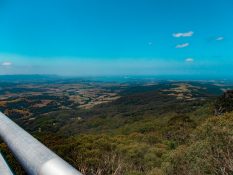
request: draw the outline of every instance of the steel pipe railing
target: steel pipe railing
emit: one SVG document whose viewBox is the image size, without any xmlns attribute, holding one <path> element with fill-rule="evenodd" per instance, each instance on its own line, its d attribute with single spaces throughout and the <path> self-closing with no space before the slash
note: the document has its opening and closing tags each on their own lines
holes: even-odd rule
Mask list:
<svg viewBox="0 0 233 175">
<path fill-rule="evenodd" d="M 18 160 L 20 164 L 24 167 L 25 171 L 30 175 L 82 175 L 82 174 L 61 158 L 32 136 L 27 132 L 20 127 L 6 116 L 0 112 L 0 136 L 14 155 Z"/>
</svg>

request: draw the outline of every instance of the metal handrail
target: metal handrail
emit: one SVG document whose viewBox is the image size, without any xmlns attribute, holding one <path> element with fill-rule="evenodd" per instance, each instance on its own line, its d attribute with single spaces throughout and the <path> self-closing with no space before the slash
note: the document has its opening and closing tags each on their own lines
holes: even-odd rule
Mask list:
<svg viewBox="0 0 233 175">
<path fill-rule="evenodd" d="M 0 136 L 18 160 L 20 164 L 24 167 L 25 171 L 30 175 L 82 175 L 82 174 L 61 158 L 32 136 L 27 132 L 20 127 L 6 116 L 0 112 Z"/>
</svg>

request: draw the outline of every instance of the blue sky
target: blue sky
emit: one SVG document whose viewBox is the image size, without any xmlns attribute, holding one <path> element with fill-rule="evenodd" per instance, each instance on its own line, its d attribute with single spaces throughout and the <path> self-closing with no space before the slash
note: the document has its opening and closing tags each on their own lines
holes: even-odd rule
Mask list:
<svg viewBox="0 0 233 175">
<path fill-rule="evenodd" d="M 220 75 L 223 77 L 233 75 L 233 0 L 42 0 L 38 1 L 26 0 L 0 0 L 0 74 L 36 74 L 34 73 L 69 75 L 75 75 L 79 76 L 88 75 L 173 75 L 198 75 L 209 76 Z"/>
</svg>

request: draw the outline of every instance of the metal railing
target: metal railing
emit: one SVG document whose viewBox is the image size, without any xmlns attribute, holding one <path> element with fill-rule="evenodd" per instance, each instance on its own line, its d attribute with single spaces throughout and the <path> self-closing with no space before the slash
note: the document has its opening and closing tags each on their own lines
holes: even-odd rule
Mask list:
<svg viewBox="0 0 233 175">
<path fill-rule="evenodd" d="M 20 164 L 24 167 L 25 171 L 30 175 L 82 175 L 82 174 L 61 158 L 32 136 L 20 127 L 6 116 L 0 112 L 0 136 L 14 155 L 18 160 Z"/>
</svg>

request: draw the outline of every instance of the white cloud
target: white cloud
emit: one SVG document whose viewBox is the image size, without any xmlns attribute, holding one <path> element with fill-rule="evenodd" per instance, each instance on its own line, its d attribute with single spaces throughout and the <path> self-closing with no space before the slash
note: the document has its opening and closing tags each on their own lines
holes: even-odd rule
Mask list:
<svg viewBox="0 0 233 175">
<path fill-rule="evenodd" d="M 187 58 L 186 57 L 185 62 L 190 63 L 194 62 L 194 59 L 192 58 Z"/>
<path fill-rule="evenodd" d="M 2 62 L 1 65 L 4 66 L 11 66 L 12 64 L 12 62 L 6 61 L 7 62 Z"/>
<path fill-rule="evenodd" d="M 224 37 L 221 36 L 216 38 L 217 41 L 221 41 L 224 40 Z"/>
<path fill-rule="evenodd" d="M 184 48 L 189 46 L 189 43 L 182 43 L 184 44 L 179 44 L 175 47 L 178 48 Z"/>
<path fill-rule="evenodd" d="M 188 32 L 182 33 L 175 33 L 174 32 L 173 37 L 177 38 L 184 37 L 189 37 L 193 36 L 194 32 L 192 31 Z"/>
</svg>

